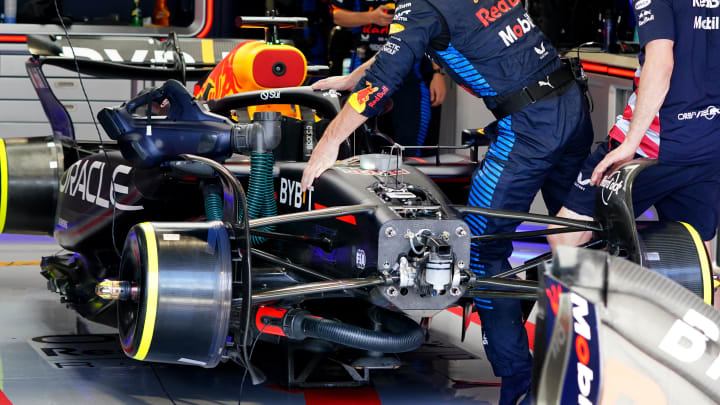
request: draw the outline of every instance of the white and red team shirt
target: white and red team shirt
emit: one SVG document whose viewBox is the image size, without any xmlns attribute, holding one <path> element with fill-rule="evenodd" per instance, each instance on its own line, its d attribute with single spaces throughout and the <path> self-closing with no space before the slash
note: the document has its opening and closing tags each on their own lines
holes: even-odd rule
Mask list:
<svg viewBox="0 0 720 405">
<path fill-rule="evenodd" d="M 609 134 L 610 138 L 614 139 L 622 143 L 625 139 L 630 126 L 630 122 L 632 118 L 637 98 L 637 88 L 639 83 L 642 67 L 639 67 L 635 73 L 634 84 L 636 89 L 630 97 L 622 115 L 618 116 L 614 125 Z M 658 158 L 660 143 L 660 115 L 659 111 L 645 134 L 641 143 L 636 152 L 639 156 L 656 159 Z"/>
<path fill-rule="evenodd" d="M 637 153 L 641 156 L 658 159 L 663 163 L 682 166 L 720 161 L 720 71 L 720 0 L 632 0 L 642 51 L 639 56 L 640 66 L 635 75 L 635 86 L 638 86 L 645 57 L 644 48 L 648 42 L 659 39 L 668 39 L 673 41 L 674 66 L 669 90 L 659 112 L 646 132 Z M 629 100 L 626 108 L 610 132 L 610 137 L 622 142 L 628 132 L 637 99 L 636 91 Z"/>
</svg>

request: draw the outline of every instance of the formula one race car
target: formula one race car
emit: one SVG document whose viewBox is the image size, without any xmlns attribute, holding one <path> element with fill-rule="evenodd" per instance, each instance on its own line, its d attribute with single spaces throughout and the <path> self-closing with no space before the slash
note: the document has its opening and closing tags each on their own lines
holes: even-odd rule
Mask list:
<svg viewBox="0 0 720 405">
<path fill-rule="evenodd" d="M 255 339 L 304 342 L 315 351 L 348 346 L 362 353 L 397 353 L 416 349 L 425 341 L 422 327 L 407 315 L 423 320 L 452 305 L 463 305 L 466 318 L 471 310 L 471 297 L 537 299 L 538 282 L 510 277 L 543 264 L 549 257 L 540 257 L 497 277 L 477 280 L 469 270 L 470 242 L 474 239 L 511 239 L 550 233 L 539 231 L 501 235 L 472 236 L 462 216 L 475 214 L 566 226 L 554 232 L 594 230 L 612 255 L 624 257 L 677 281 L 710 304 L 712 299 L 711 272 L 704 248 L 693 228 L 678 223 L 635 223 L 629 197 L 633 180 L 647 162 L 637 161 L 623 167 L 603 183 L 598 198 L 598 222 L 584 222 L 545 216 L 452 205 L 437 185 L 417 168 L 404 164 L 398 155 L 371 155 L 342 161 L 318 179 L 310 192 L 300 192 L 299 182 L 305 162 L 273 162 L 272 150 L 285 141 L 282 126 L 290 119 L 273 112 L 258 112 L 251 123 L 236 124 L 223 115 L 235 108 L 281 102 L 311 106 L 318 115 L 328 117 L 339 110 L 337 95 L 303 88 L 278 89 L 278 97 L 268 100 L 259 91 L 239 94 L 203 104 L 195 99 L 179 82 L 171 80 L 160 88 L 148 90 L 119 107 L 101 110 L 97 118 L 115 143 L 99 145 L 65 138 L 42 137 L 0 140 L 1 230 L 13 233 L 50 233 L 70 253 L 43 258 L 42 271 L 52 289 L 84 317 L 117 326 L 125 354 L 139 360 L 213 367 L 228 358 L 245 365 L 256 382 L 262 374 L 250 363 L 249 346 Z M 250 155 L 249 161 L 233 154 Z"/>
<path fill-rule="evenodd" d="M 341 161 L 317 180 L 312 191 L 300 192 L 300 180 L 308 145 L 314 145 L 324 125 L 340 111 L 339 94 L 301 87 L 244 92 L 203 102 L 196 99 L 178 82 L 171 79 L 160 88 L 148 89 L 121 106 L 100 111 L 98 119 L 113 142 L 80 142 L 70 132 L 56 131 L 54 136 L 0 140 L 0 232 L 51 234 L 68 253 L 43 258 L 41 268 L 50 288 L 83 317 L 118 327 L 123 352 L 137 360 L 211 367 L 230 359 L 245 366 L 254 382 L 262 381 L 262 372 L 251 363 L 251 348 L 257 340 L 294 345 L 310 352 L 343 353 L 345 371 L 358 380 L 367 381 L 354 370 L 393 367 L 397 364 L 381 355 L 415 350 L 423 343 L 426 320 L 449 306 L 461 305 L 465 319 L 471 315 L 473 297 L 536 300 L 540 294 L 547 335 L 537 334 L 547 341 L 548 355 L 538 354 L 538 375 L 547 375 L 543 361 L 572 361 L 573 357 L 553 358 L 553 342 L 567 342 L 555 336 L 568 304 L 558 298 L 585 279 L 576 270 L 602 268 L 596 259 L 556 261 L 547 271 L 557 282 L 516 279 L 515 274 L 547 269 L 548 253 L 494 278 L 477 279 L 469 269 L 471 241 L 535 237 L 550 234 L 547 230 L 472 237 L 464 215 L 492 216 L 565 226 L 552 233 L 593 230 L 599 237 L 586 247 L 606 248 L 612 256 L 625 258 L 681 284 L 693 294 L 712 305 L 712 274 L 705 249 L 692 227 L 677 223 L 635 223 L 631 200 L 632 181 L 649 161 L 633 161 L 605 180 L 598 195 L 596 221 L 584 222 L 546 216 L 454 205 L 442 180 L 465 172 L 469 164 L 456 166 L 412 165 L 402 160 L 402 148 L 393 148 L 390 154 L 364 154 L 372 150 L 368 135 L 360 131 L 341 148 Z M 272 111 L 257 110 L 249 122 L 234 122 L 235 111 L 263 105 L 296 105 L 313 110 L 311 122 Z M 581 368 L 564 368 L 563 374 L 581 376 Z M 551 385 L 535 391 L 553 399 Z M 543 384 L 555 383 L 553 377 L 543 377 Z M 609 292 L 610 284 L 600 284 L 599 288 Z M 598 274 L 611 274 L 606 265 Z"/>
</svg>

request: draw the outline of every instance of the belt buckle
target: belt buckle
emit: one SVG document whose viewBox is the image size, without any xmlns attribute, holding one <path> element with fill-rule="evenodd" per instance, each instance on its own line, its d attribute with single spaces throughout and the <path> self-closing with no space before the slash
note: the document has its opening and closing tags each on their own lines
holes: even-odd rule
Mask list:
<svg viewBox="0 0 720 405">
<path fill-rule="evenodd" d="M 533 104 L 537 102 L 537 100 L 533 96 L 530 91 L 528 87 L 523 87 L 522 92 L 525 96 L 527 98 L 530 100 L 530 104 Z"/>
</svg>

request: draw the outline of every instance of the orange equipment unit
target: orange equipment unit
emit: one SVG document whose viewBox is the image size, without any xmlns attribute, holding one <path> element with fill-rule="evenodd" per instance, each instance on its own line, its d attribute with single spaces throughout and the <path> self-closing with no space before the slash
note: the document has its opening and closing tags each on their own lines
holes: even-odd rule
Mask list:
<svg viewBox="0 0 720 405">
<path fill-rule="evenodd" d="M 230 95 L 242 92 L 284 87 L 295 87 L 303 84 L 307 74 L 307 62 L 303 54 L 295 47 L 283 44 L 272 44 L 262 41 L 245 41 L 232 50 L 212 71 L 200 88 L 196 90 L 195 96 L 207 100 L 217 99 Z M 255 111 L 277 111 L 287 116 L 300 119 L 300 111 L 296 106 L 288 105 L 265 105 L 248 107 L 248 114 L 251 118 Z M 267 95 L 272 98 L 272 93 Z"/>
</svg>

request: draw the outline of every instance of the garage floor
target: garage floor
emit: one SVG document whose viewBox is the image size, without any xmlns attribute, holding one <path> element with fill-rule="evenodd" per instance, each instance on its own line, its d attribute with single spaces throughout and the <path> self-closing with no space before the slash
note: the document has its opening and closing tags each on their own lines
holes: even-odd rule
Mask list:
<svg viewBox="0 0 720 405">
<path fill-rule="evenodd" d="M 247 380 L 240 392 L 243 369 L 230 363 L 208 370 L 200 368 L 141 363 L 130 360 L 123 355 L 112 329 L 83 320 L 59 303 L 59 296 L 47 291 L 37 263 L 25 264 L 21 262 L 38 262 L 41 256 L 53 254 L 61 249 L 50 238 L 0 235 L 0 405 L 20 404 L 237 404 L 242 394 L 242 404 L 322 404 L 326 405 L 361 404 L 496 404 L 499 393 L 499 380 L 493 376 L 482 350 L 480 328 L 476 320 L 470 327 L 465 345 L 459 342 L 461 320 L 459 311 L 446 311 L 433 318 L 431 325 L 431 342 L 420 350 L 402 357 L 404 366 L 397 370 L 372 372 L 372 386 L 365 388 L 308 389 L 287 391 L 273 381 L 254 387 Z M 541 247 L 523 244 L 515 260 L 522 260 L 540 253 Z M 259 368 L 280 367 L 285 365 L 265 364 L 258 360 Z M 529 325 L 530 333 L 535 325 Z"/>
</svg>

